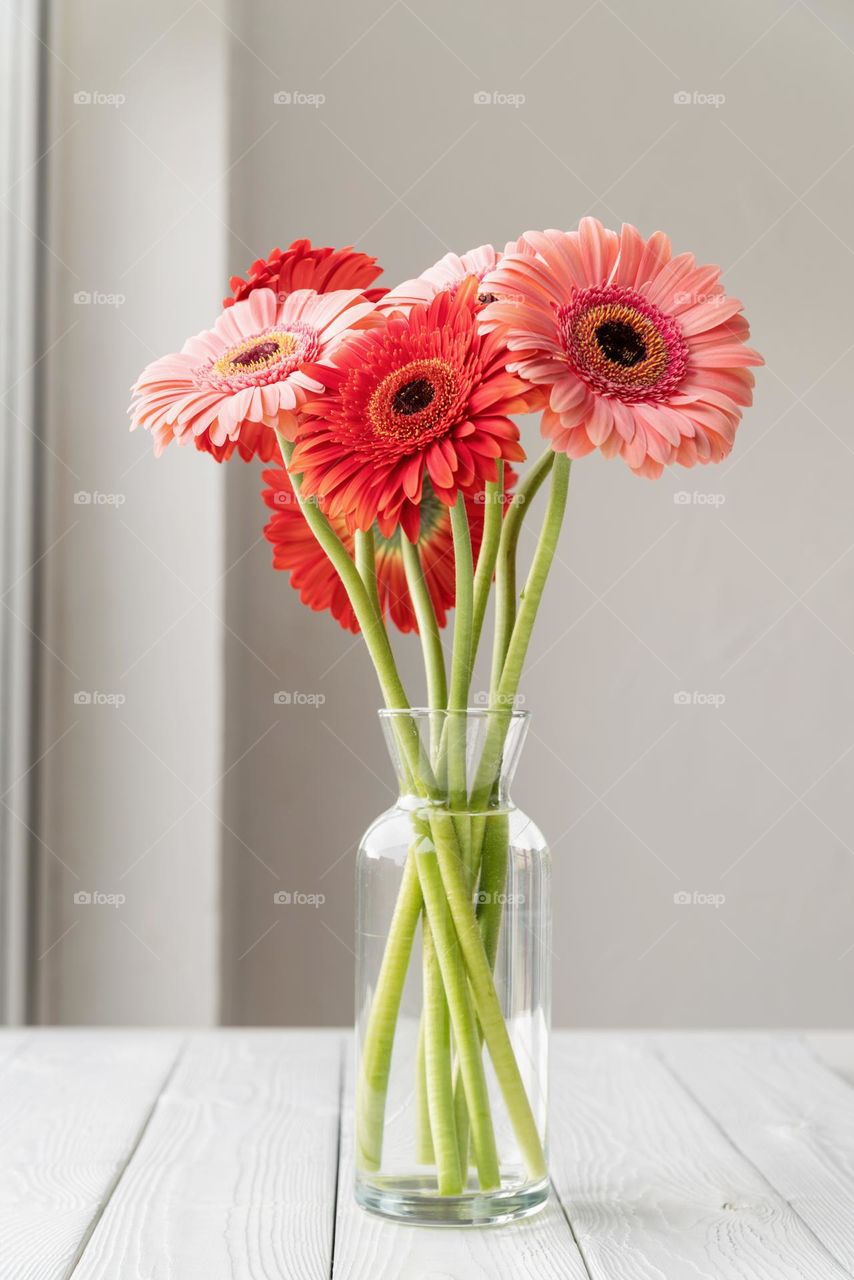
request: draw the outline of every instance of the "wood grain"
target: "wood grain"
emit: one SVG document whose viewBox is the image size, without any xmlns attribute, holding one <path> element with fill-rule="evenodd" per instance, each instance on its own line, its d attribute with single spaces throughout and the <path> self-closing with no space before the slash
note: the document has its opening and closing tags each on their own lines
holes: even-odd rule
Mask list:
<svg viewBox="0 0 854 1280">
<path fill-rule="evenodd" d="M 64 1280 L 130 1154 L 180 1046 L 180 1038 L 170 1034 L 78 1031 L 36 1031 L 25 1038 L 5 1032 L 0 1039 L 0 1280 Z"/>
<path fill-rule="evenodd" d="M 341 1034 L 327 1032 L 225 1031 L 193 1035 L 148 1125 L 136 1151 L 106 1209 L 75 1272 L 74 1280 L 314 1280 L 328 1280 L 332 1247 L 340 1100 Z"/>
<path fill-rule="evenodd" d="M 736 1149 L 659 1060 L 650 1045 L 630 1036 L 555 1037 L 552 1172 L 593 1280 L 851 1280 L 848 1272 L 828 1252 L 787 1202 Z"/>
<path fill-rule="evenodd" d="M 363 1213 L 352 1198 L 352 1125 L 348 1086 L 339 1148 L 343 1032 L 227 1030 L 195 1033 L 38 1030 L 0 1033 L 0 1280 L 329 1280 L 624 1280 L 852 1280 L 854 1264 L 854 1089 L 819 1062 L 798 1036 L 697 1034 L 637 1035 L 555 1033 L 553 1045 L 551 1166 L 559 1195 L 535 1218 L 494 1229 L 427 1229 L 393 1224 Z M 854 1041 L 836 1038 L 835 1061 L 854 1063 Z"/>
<path fill-rule="evenodd" d="M 691 1035 L 655 1038 L 664 1060 L 731 1140 L 794 1209 L 826 1248 L 850 1273 L 854 1274 L 854 1089 L 821 1064 L 799 1037 L 758 1035 L 720 1036 Z"/>
<path fill-rule="evenodd" d="M 495 1228 L 431 1228 L 399 1225 L 365 1213 L 355 1202 L 353 1191 L 353 1127 L 350 1078 L 352 1067 L 348 1060 L 348 1083 L 345 1091 L 333 1280 L 587 1280 L 587 1274 L 560 1206 L 554 1194 L 544 1209 L 529 1219 Z"/>
</svg>

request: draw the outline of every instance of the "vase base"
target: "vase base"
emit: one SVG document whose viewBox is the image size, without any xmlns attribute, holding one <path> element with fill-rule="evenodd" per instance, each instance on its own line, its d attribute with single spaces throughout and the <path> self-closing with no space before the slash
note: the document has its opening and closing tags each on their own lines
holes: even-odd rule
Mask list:
<svg viewBox="0 0 854 1280">
<path fill-rule="evenodd" d="M 360 1206 L 370 1212 L 388 1219 L 432 1226 L 477 1226 L 498 1225 L 534 1214 L 544 1206 L 549 1196 L 550 1185 L 548 1179 L 522 1186 L 510 1186 L 487 1192 L 473 1190 L 458 1196 L 438 1196 L 429 1178 L 390 1179 L 387 1188 L 356 1177 L 355 1196 Z"/>
</svg>

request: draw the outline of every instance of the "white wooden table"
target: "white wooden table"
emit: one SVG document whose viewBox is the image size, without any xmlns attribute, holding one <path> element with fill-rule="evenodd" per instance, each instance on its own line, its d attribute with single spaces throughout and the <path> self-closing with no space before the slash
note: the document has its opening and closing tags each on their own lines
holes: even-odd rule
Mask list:
<svg viewBox="0 0 854 1280">
<path fill-rule="evenodd" d="M 837 1280 L 854 1276 L 854 1086 L 854 1036 L 555 1033 L 551 1159 L 555 1194 L 539 1216 L 506 1227 L 474 1230 L 400 1227 L 363 1214 L 351 1198 L 352 1146 L 347 1100 L 348 1037 L 335 1031 L 237 1031 L 189 1032 L 39 1030 L 0 1033 L 0 1280 L 329 1280 L 701 1280 Z"/>
</svg>

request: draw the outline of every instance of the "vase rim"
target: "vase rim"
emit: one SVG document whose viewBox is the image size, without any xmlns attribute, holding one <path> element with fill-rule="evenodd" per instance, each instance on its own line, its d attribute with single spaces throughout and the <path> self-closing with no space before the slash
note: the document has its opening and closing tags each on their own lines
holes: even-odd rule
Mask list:
<svg viewBox="0 0 854 1280">
<path fill-rule="evenodd" d="M 416 717 L 439 716 L 446 717 L 464 715 L 468 718 L 480 718 L 484 719 L 499 714 L 506 714 L 503 708 L 493 708 L 482 706 L 475 707 L 471 706 L 458 710 L 452 710 L 444 708 L 433 708 L 422 706 L 414 706 L 407 708 L 380 708 L 377 713 L 381 719 L 390 719 L 398 717 Z M 528 710 L 512 709 L 509 715 L 510 719 L 518 722 L 528 720 L 531 714 Z"/>
</svg>

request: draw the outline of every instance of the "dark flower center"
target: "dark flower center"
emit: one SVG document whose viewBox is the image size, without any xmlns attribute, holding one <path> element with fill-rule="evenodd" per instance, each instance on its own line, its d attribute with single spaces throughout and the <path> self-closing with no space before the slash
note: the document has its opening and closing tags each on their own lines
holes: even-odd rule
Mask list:
<svg viewBox="0 0 854 1280">
<path fill-rule="evenodd" d="M 430 405 L 435 396 L 435 388 L 432 382 L 425 378 L 417 378 L 400 386 L 395 393 L 392 402 L 393 411 L 404 416 L 411 416 L 421 411 Z"/>
<path fill-rule="evenodd" d="M 598 345 L 607 359 L 625 368 L 631 367 L 646 359 L 647 348 L 640 334 L 628 323 L 621 321 L 607 321 L 596 327 L 595 334 Z"/>
<path fill-rule="evenodd" d="M 231 364 L 243 367 L 262 362 L 280 351 L 280 345 L 272 340 L 259 343 L 232 357 Z"/>
</svg>

